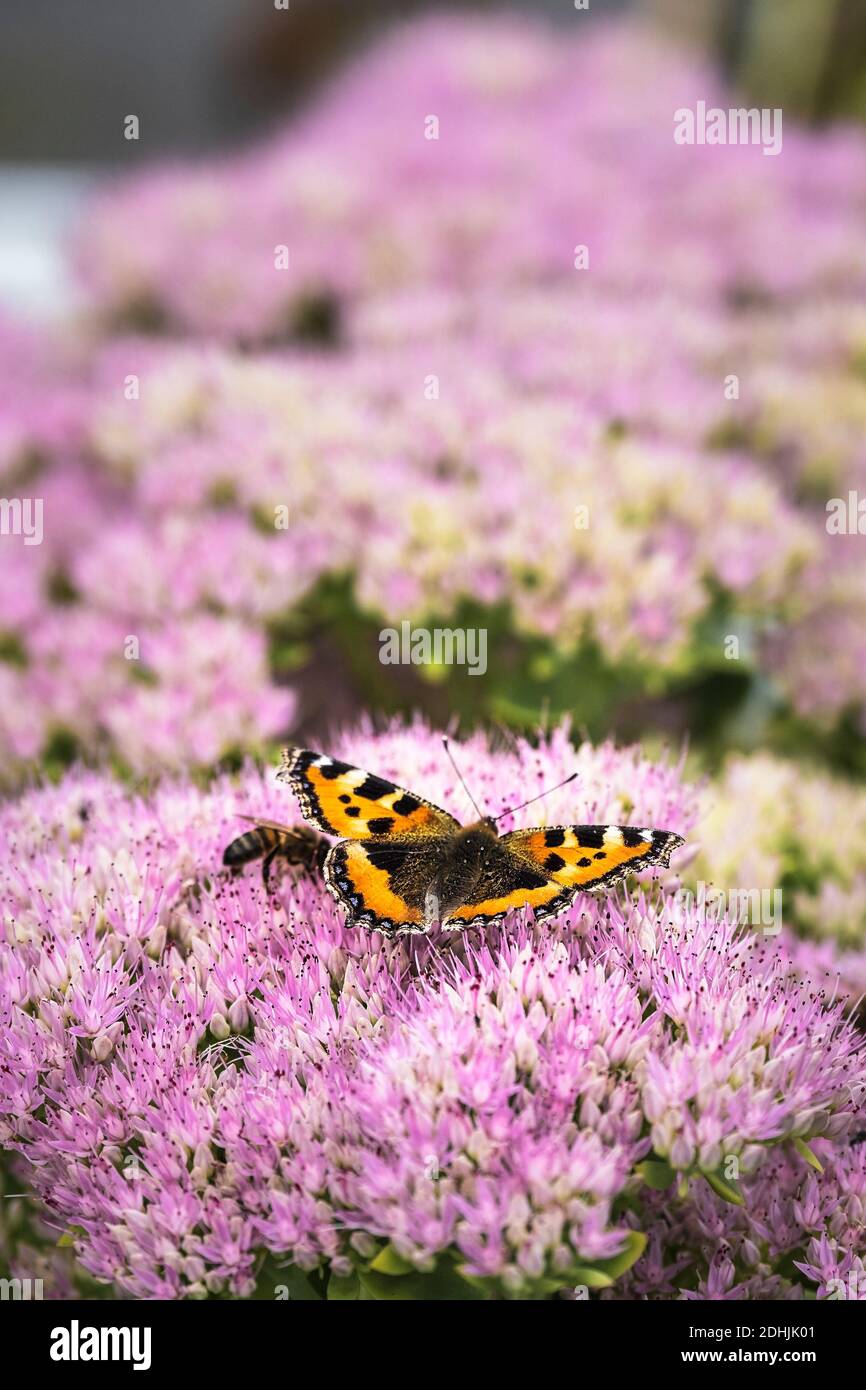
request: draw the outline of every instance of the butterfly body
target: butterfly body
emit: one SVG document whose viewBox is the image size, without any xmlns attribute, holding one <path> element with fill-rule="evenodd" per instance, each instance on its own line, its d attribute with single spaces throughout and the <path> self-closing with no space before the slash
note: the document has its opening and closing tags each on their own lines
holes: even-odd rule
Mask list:
<svg viewBox="0 0 866 1390">
<path fill-rule="evenodd" d="M 387 842 L 381 846 L 366 846 L 366 856 L 372 866 L 388 873 L 391 891 L 397 893 L 406 905 L 422 915 L 424 931 L 448 918 L 452 910 L 469 901 L 498 853 L 498 837 L 492 822 L 488 820 L 459 828 L 452 834 L 434 838 L 425 843 L 423 853 L 419 855 L 417 845 L 411 840 Z M 341 856 L 335 856 L 335 864 L 341 861 Z"/>
<path fill-rule="evenodd" d="M 468 901 L 489 863 L 496 853 L 497 835 L 492 821 L 484 820 L 463 828 L 444 841 L 442 861 L 426 889 L 424 903 L 425 928 L 443 919 L 447 919 L 453 909 Z"/>
<path fill-rule="evenodd" d="M 285 749 L 280 775 L 297 795 L 306 822 L 324 834 L 344 837 L 327 852 L 321 869 L 327 886 L 353 922 L 391 933 L 429 932 L 437 924 L 450 931 L 499 921 L 512 909 L 531 906 L 537 918 L 549 917 L 566 906 L 582 891 L 602 891 L 619 882 L 629 871 L 667 862 L 683 839 L 672 832 L 615 825 L 579 825 L 531 828 L 499 835 L 491 817 L 463 826 L 449 813 L 392 782 L 310 749 Z"/>
</svg>

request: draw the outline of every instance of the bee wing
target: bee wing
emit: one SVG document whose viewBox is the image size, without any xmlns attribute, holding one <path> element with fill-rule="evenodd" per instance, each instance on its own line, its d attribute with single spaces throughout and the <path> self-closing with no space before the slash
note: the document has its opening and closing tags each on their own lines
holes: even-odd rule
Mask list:
<svg viewBox="0 0 866 1390">
<path fill-rule="evenodd" d="M 259 817 L 250 816 L 242 813 L 237 813 L 239 819 L 261 828 L 269 829 L 276 832 L 294 835 L 304 834 L 306 827 L 291 826 Z"/>
</svg>

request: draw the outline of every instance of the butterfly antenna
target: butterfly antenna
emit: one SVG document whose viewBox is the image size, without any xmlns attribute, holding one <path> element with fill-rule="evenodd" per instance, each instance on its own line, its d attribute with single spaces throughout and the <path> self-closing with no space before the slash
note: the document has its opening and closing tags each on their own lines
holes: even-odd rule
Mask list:
<svg viewBox="0 0 866 1390">
<path fill-rule="evenodd" d="M 577 778 L 579 772 L 575 771 L 558 784 L 536 795 L 524 802 L 501 813 L 497 816 L 493 818 L 494 823 L 510 814 L 522 809 L 538 800 L 568 784 Z"/>
<path fill-rule="evenodd" d="M 447 736 L 443 736 L 442 740 L 445 751 L 459 780 L 478 815 L 480 820 L 485 819 L 466 783 L 452 755 L 450 748 L 449 740 Z"/>
</svg>

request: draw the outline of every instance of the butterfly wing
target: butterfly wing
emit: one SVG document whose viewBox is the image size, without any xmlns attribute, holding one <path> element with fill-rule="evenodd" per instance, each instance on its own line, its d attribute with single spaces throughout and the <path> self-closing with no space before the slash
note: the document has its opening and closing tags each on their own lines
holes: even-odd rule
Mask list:
<svg viewBox="0 0 866 1390">
<path fill-rule="evenodd" d="M 450 838 L 424 835 L 406 839 L 362 840 L 343 840 L 331 848 L 325 860 L 323 870 L 326 884 L 333 896 L 346 910 L 353 925 L 362 925 L 391 934 L 426 931 L 425 900 L 428 887 L 448 858 Z"/>
<path fill-rule="evenodd" d="M 581 891 L 602 891 L 615 885 L 631 871 L 657 864 L 667 865 L 672 851 L 684 842 L 681 837 L 671 832 L 637 829 L 633 827 L 580 825 L 515 831 L 502 836 L 488 854 L 480 877 L 467 901 L 450 913 L 446 925 L 451 929 L 500 921 L 510 910 L 531 906 L 538 921 L 564 909 Z"/>
<path fill-rule="evenodd" d="M 284 750 L 279 778 L 288 783 L 298 799 L 304 816 L 308 823 L 324 833 L 355 839 L 365 839 L 386 836 L 394 838 L 437 837 L 453 833 L 460 824 L 445 811 L 389 781 L 312 750 L 291 748 Z"/>
<path fill-rule="evenodd" d="M 615 885 L 629 873 L 654 865 L 668 866 L 672 852 L 685 842 L 674 832 L 615 825 L 573 825 L 512 831 L 502 837 L 501 843 L 516 856 L 545 874 L 562 887 L 588 891 L 602 891 Z"/>
</svg>

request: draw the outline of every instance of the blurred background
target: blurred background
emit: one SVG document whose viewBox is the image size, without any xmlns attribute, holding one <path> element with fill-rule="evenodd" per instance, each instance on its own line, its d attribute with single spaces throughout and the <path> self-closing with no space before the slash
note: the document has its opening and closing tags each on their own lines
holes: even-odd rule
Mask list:
<svg viewBox="0 0 866 1390">
<path fill-rule="evenodd" d="M 291 21 L 268 0 L 150 0 L 147 5 L 91 0 L 72 6 L 60 0 L 3 0 L 0 57 L 0 158 L 9 163 L 111 164 L 129 155 L 119 144 L 115 115 L 119 105 L 147 117 L 149 155 L 213 150 L 253 134 L 297 104 L 349 55 L 372 43 L 394 21 L 445 8 L 457 12 L 511 12 L 538 15 L 563 25 L 573 22 L 572 0 L 511 0 L 511 4 L 453 3 L 446 7 L 419 0 L 291 0 Z M 588 23 L 629 10 L 645 14 L 682 38 L 713 53 L 731 79 L 762 104 L 776 104 L 817 119 L 841 112 L 866 115 L 866 13 L 860 0 L 592 0 L 580 21 Z"/>
<path fill-rule="evenodd" d="M 105 0 L 4 0 L 0 22 L 0 302 L 36 315 L 55 313 L 71 300 L 60 245 L 95 173 L 165 156 L 224 150 L 267 130 L 295 108 L 350 55 L 363 50 L 395 21 L 442 7 L 423 0 L 291 0 L 291 21 L 268 0 L 150 0 L 144 5 Z M 747 98 L 819 121 L 840 114 L 866 119 L 866 9 L 861 0 L 592 0 L 580 21 L 588 23 L 628 10 L 645 13 L 673 35 L 710 54 Z M 511 5 L 454 2 L 449 10 L 532 13 L 562 25 L 572 22 L 572 0 L 511 0 Z M 117 117 L 121 108 L 147 120 L 147 141 L 138 147 L 123 142 Z"/>
</svg>

